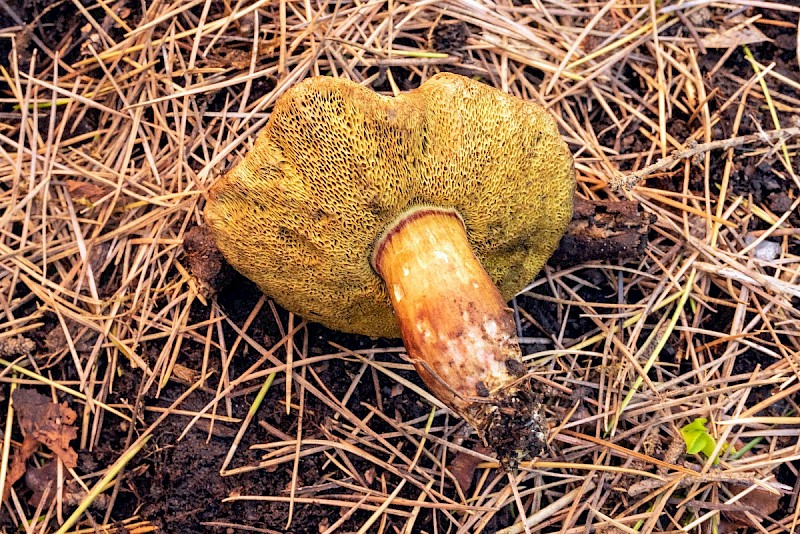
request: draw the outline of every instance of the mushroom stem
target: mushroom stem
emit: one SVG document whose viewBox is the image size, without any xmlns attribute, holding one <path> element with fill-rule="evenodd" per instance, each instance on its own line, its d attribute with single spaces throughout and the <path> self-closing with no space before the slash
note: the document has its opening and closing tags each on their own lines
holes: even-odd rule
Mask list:
<svg viewBox="0 0 800 534">
<path fill-rule="evenodd" d="M 399 323 L 406 349 L 423 381 L 438 398 L 475 427 L 484 443 L 496 452 L 500 461 L 507 469 L 514 470 L 520 460 L 538 455 L 545 449 L 546 434 L 541 404 L 531 389 L 530 379 L 526 378 L 512 313 L 497 288 L 472 251 L 462 219 L 455 210 L 421 207 L 406 212 L 386 229 L 376 244 L 372 258 L 374 267 L 384 281 Z"/>
</svg>

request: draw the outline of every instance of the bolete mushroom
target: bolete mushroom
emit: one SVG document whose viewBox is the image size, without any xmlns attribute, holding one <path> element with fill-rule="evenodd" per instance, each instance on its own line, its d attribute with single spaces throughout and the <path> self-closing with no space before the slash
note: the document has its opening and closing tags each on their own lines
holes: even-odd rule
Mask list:
<svg viewBox="0 0 800 534">
<path fill-rule="evenodd" d="M 571 218 L 575 183 L 573 159 L 547 110 L 465 77 L 443 73 L 432 77 L 417 89 L 392 98 L 381 96 L 353 82 L 327 77 L 310 78 L 289 90 L 277 103 L 253 150 L 209 190 L 205 215 L 216 242 L 229 262 L 283 307 L 336 330 L 373 336 L 402 337 L 409 356 L 428 388 L 446 405 L 469 422 L 509 470 L 522 459 L 540 454 L 546 441 L 546 428 L 540 401 L 532 390 L 515 333 L 515 322 L 506 302 L 531 281 L 554 250 Z"/>
</svg>

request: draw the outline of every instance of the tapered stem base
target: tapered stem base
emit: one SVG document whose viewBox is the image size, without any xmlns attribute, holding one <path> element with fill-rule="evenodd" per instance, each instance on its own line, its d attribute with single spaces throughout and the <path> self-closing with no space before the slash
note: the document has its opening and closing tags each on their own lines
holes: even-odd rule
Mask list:
<svg viewBox="0 0 800 534">
<path fill-rule="evenodd" d="M 388 228 L 375 247 L 372 263 L 385 282 L 397 317 L 408 354 L 426 385 L 438 398 L 475 427 L 485 444 L 494 450 L 505 467 L 513 471 L 520 460 L 541 454 L 545 447 L 547 433 L 541 403 L 531 389 L 516 337 L 513 316 L 495 285 L 473 253 L 468 241 L 463 221 L 454 210 L 421 207 L 407 213 Z"/>
</svg>

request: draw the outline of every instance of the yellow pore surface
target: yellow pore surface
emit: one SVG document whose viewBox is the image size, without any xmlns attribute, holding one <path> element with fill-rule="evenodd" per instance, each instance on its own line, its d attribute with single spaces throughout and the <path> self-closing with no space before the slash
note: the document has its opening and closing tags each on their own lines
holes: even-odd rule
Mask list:
<svg viewBox="0 0 800 534">
<path fill-rule="evenodd" d="M 572 157 L 558 132 L 554 119 L 541 107 L 462 76 L 442 72 L 415 90 L 393 98 L 381 96 L 353 82 L 326 77 L 309 78 L 288 91 L 276 104 L 270 120 L 245 158 L 210 189 L 205 217 L 226 260 L 286 309 L 340 331 L 397 338 L 400 333 L 384 283 L 369 263 L 374 244 L 387 225 L 414 206 L 453 207 L 463 218 L 472 250 L 507 300 L 532 280 L 554 250 L 571 217 L 575 183 Z"/>
</svg>

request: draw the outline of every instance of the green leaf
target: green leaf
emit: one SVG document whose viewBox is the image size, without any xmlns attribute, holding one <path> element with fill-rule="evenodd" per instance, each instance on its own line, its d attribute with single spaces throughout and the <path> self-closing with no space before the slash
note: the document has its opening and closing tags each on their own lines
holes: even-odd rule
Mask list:
<svg viewBox="0 0 800 534">
<path fill-rule="evenodd" d="M 686 445 L 688 454 L 696 454 L 701 452 L 708 457 L 710 457 L 716 446 L 715 440 L 708 432 L 705 426 L 707 419 L 703 418 L 696 418 L 695 420 L 681 428 L 680 431 Z"/>
</svg>

